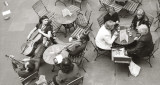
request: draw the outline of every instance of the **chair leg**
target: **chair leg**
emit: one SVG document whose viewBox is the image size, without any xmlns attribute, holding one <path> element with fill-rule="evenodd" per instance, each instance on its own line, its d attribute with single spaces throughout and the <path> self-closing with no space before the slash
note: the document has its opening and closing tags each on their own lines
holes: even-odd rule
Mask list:
<svg viewBox="0 0 160 85">
<path fill-rule="evenodd" d="M 114 63 L 115 65 L 115 71 L 114 76 L 116 76 L 116 73 L 117 67 L 116 63 Z"/>
<path fill-rule="evenodd" d="M 84 57 L 87 62 L 89 62 L 89 60 L 85 57 Z"/>
<path fill-rule="evenodd" d="M 152 68 L 152 66 L 150 62 L 150 57 L 148 62 L 151 68 Z"/>
<path fill-rule="evenodd" d="M 99 56 L 97 52 L 97 55 L 95 59 L 94 60 L 95 62 L 96 60 Z"/>
<path fill-rule="evenodd" d="M 55 65 L 53 65 L 52 72 L 56 71 L 55 70 Z"/>
</svg>

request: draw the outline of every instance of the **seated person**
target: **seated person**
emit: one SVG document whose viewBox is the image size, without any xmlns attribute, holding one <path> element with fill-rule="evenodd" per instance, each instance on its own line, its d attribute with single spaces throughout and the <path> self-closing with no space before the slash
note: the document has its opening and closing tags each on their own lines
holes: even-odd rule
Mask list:
<svg viewBox="0 0 160 85">
<path fill-rule="evenodd" d="M 104 23 L 107 21 L 111 20 L 112 21 L 117 23 L 117 25 L 120 21 L 117 11 L 116 13 L 114 7 L 109 7 L 108 12 L 104 17 Z"/>
<path fill-rule="evenodd" d="M 143 24 L 147 25 L 148 28 L 150 28 L 149 25 L 149 20 L 147 16 L 146 17 L 145 13 L 143 9 L 139 9 L 138 8 L 137 13 L 134 17 L 131 24 L 131 27 L 136 30 L 138 26 L 141 26 L 139 25 Z M 149 31 L 150 31 L 150 30 L 149 29 Z"/>
<path fill-rule="evenodd" d="M 70 82 L 79 77 L 79 70 L 78 66 L 74 63 L 73 64 L 69 58 L 64 58 L 62 61 L 61 65 L 60 63 L 61 68 L 58 73 L 58 75 L 54 76 L 53 81 L 55 85 L 66 85 Z"/>
<path fill-rule="evenodd" d="M 41 43 L 41 40 L 44 45 L 48 45 L 49 42 L 47 41 L 51 40 L 54 45 L 56 43 L 54 39 L 52 37 L 52 30 L 53 28 L 51 24 L 51 21 L 48 20 L 50 19 L 46 16 L 42 16 L 39 20 L 39 22 L 33 30 L 32 29 L 27 38 L 28 41 L 30 39 L 33 33 L 34 33 L 37 29 L 38 33 L 42 34 L 42 38 L 36 43 Z"/>
<path fill-rule="evenodd" d="M 100 48 L 100 49 L 107 50 L 111 50 L 112 44 L 114 42 L 118 35 L 118 33 L 116 30 L 115 32 L 113 31 L 115 23 L 116 22 L 114 22 L 110 20 L 111 21 L 108 21 L 103 25 L 102 26 L 99 30 L 95 39 L 96 46 Z"/>
<path fill-rule="evenodd" d="M 134 48 L 127 49 L 128 56 L 133 57 L 133 59 L 136 57 L 145 57 L 149 55 L 153 50 L 154 45 L 153 44 L 152 37 L 150 32 L 148 32 L 148 27 L 146 25 L 142 24 L 139 26 L 138 27 L 138 33 L 140 33 L 140 36 L 139 37 L 135 37 L 135 40 L 137 40 L 137 42 L 136 46 L 132 47 Z"/>
<path fill-rule="evenodd" d="M 20 77 L 25 78 L 30 75 L 36 71 L 40 70 L 39 69 L 40 62 L 40 58 L 27 58 L 29 59 L 25 59 L 20 63 L 18 62 L 19 60 L 12 59 L 12 61 L 13 69 L 17 72 Z M 13 57 L 15 56 L 11 55 L 8 57 L 15 58 Z"/>
<path fill-rule="evenodd" d="M 86 47 L 87 43 L 89 40 L 89 38 L 88 33 L 83 33 L 79 36 L 76 37 L 78 38 L 74 38 L 69 41 L 73 44 L 71 46 L 67 47 L 67 51 L 69 52 L 69 55 L 73 56 L 77 55 L 83 51 Z"/>
</svg>

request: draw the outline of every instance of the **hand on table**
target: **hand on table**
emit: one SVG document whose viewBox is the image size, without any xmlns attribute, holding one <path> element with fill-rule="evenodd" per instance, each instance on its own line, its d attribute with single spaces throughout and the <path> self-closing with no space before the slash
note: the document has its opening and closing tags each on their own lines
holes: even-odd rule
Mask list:
<svg viewBox="0 0 160 85">
<path fill-rule="evenodd" d="M 113 35 L 116 36 L 120 35 L 119 34 L 116 30 Z"/>
</svg>

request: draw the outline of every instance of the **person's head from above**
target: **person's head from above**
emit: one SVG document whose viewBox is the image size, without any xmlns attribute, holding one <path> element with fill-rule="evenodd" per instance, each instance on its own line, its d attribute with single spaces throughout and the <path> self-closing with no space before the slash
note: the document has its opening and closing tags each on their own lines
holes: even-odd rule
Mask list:
<svg viewBox="0 0 160 85">
<path fill-rule="evenodd" d="M 61 71 L 64 73 L 70 73 L 73 69 L 74 66 L 70 59 L 66 57 L 67 58 L 63 58 L 61 65 Z"/>
<path fill-rule="evenodd" d="M 109 7 L 108 11 L 110 15 L 112 15 L 116 12 L 115 11 L 114 7 Z"/>
<path fill-rule="evenodd" d="M 35 66 L 34 62 L 29 61 L 27 62 L 26 62 L 24 66 L 26 70 L 26 71 L 30 72 L 34 71 L 35 67 Z"/>
<path fill-rule="evenodd" d="M 143 9 L 138 9 L 137 12 L 137 18 L 140 19 L 145 15 L 145 13 Z"/>
<path fill-rule="evenodd" d="M 148 28 L 145 24 L 141 24 L 141 25 L 137 27 L 138 31 L 138 33 L 140 33 L 142 35 L 146 35 L 148 32 Z"/>
<path fill-rule="evenodd" d="M 45 25 L 47 25 L 49 22 L 49 18 L 47 16 L 43 16 L 39 19 L 39 23 Z"/>
<path fill-rule="evenodd" d="M 105 26 L 105 28 L 109 30 L 113 30 L 114 28 L 115 22 L 114 22 L 110 20 L 108 21 L 106 21 Z"/>
<path fill-rule="evenodd" d="M 88 41 L 88 34 L 86 34 L 85 32 L 83 33 L 78 36 L 77 35 L 77 40 L 80 41 L 84 42 Z"/>
</svg>

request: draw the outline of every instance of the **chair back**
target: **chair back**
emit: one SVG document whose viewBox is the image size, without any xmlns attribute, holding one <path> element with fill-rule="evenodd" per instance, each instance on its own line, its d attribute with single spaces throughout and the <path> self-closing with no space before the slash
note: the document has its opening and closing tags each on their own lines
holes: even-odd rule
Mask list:
<svg viewBox="0 0 160 85">
<path fill-rule="evenodd" d="M 146 14 L 147 18 L 148 16 L 149 22 L 149 26 L 150 28 L 153 22 L 154 18 L 151 14 L 147 13 Z"/>
<path fill-rule="evenodd" d="M 36 12 L 39 17 L 41 17 L 47 14 L 48 12 L 49 14 L 49 12 L 41 0 L 38 0 L 35 4 L 34 3 L 32 7 L 35 12 Z"/>
<path fill-rule="evenodd" d="M 155 42 L 154 47 L 152 54 L 153 54 L 159 49 L 160 39 L 159 37 Z"/>
<path fill-rule="evenodd" d="M 97 19 L 98 23 L 100 27 L 105 23 L 104 20 L 104 18 L 107 13 L 108 12 L 105 12 L 101 14 Z"/>
<path fill-rule="evenodd" d="M 67 84 L 68 85 L 81 85 L 79 84 L 83 83 L 83 76 L 82 76 L 80 77 L 79 77 L 76 79 Z"/>
<path fill-rule="evenodd" d="M 98 50 L 96 45 L 95 42 L 95 37 L 92 31 L 91 33 L 90 31 L 89 35 L 90 41 L 93 46 L 95 50 Z"/>
</svg>

